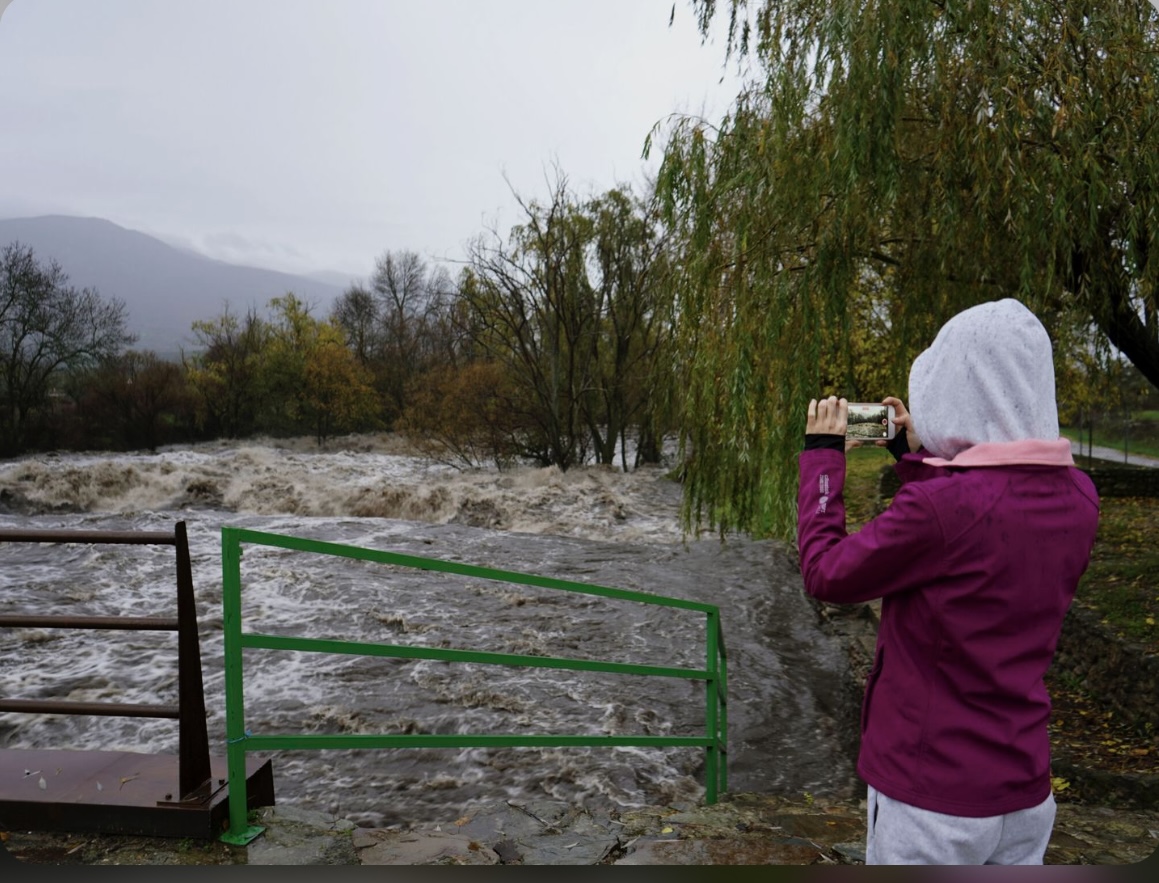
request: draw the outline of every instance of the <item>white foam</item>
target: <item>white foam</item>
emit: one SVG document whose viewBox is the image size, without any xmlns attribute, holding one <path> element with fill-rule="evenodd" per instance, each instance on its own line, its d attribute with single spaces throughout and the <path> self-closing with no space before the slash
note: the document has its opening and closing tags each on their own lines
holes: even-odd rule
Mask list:
<svg viewBox="0 0 1159 883">
<path fill-rule="evenodd" d="M 646 467 L 627 474 L 607 467 L 581 466 L 564 472 L 556 468 L 523 467 L 461 471 L 411 455 L 380 450 L 318 450 L 300 442 L 273 447 L 250 443 L 231 448 L 218 444 L 166 449 L 158 453 L 60 454 L 28 457 L 0 467 L 0 490 L 35 511 L 74 511 L 131 515 L 177 509 L 217 509 L 246 514 L 276 516 L 389 518 L 438 524 L 456 523 L 518 532 L 628 541 L 680 539 L 679 489 L 660 467 Z"/>
</svg>

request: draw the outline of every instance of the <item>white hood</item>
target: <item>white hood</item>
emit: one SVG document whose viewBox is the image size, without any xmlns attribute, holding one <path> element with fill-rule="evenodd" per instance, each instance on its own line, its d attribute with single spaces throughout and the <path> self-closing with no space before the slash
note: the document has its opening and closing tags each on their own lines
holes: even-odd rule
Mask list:
<svg viewBox="0 0 1159 883">
<path fill-rule="evenodd" d="M 975 305 L 953 317 L 941 328 L 931 346 L 916 358 L 910 370 L 908 404 L 915 430 L 925 447 L 938 457 L 950 460 L 965 450 L 979 444 L 1059 439 L 1052 346 L 1045 328 L 1025 306 L 1012 298 Z"/>
</svg>

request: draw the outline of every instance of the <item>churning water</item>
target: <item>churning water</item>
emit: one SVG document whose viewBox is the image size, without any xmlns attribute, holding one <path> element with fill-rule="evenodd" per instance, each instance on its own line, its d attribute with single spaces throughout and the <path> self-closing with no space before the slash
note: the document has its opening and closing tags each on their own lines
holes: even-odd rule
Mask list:
<svg viewBox="0 0 1159 883">
<path fill-rule="evenodd" d="M 197 599 L 211 753 L 225 755 L 221 527 L 234 526 L 696 600 L 720 606 L 729 664 L 729 789 L 848 795 L 856 785 L 850 753 L 848 671 L 842 647 L 820 630 L 792 559 L 780 543 L 711 537 L 684 540 L 678 521 L 680 489 L 659 467 L 625 472 L 600 467 L 461 472 L 410 455 L 389 436 L 341 439 L 322 451 L 306 441 L 198 445 L 145 454 L 53 454 L 0 462 L 0 527 L 170 531 L 177 520 L 187 523 Z M 244 630 L 300 636 L 693 667 L 704 665 L 704 618 L 692 612 L 246 545 L 242 562 Z M 256 733 L 417 733 L 695 735 L 703 733 L 704 691 L 700 682 L 423 661 L 249 650 L 245 652 L 246 726 Z M 479 801 L 536 796 L 570 800 L 593 808 L 697 801 L 704 792 L 703 752 L 696 749 L 609 748 L 526 749 L 277 751 L 273 756 L 276 801 L 336 813 L 366 824 L 445 819 Z M 10 697 L 151 703 L 176 701 L 176 637 L 161 633 L 0 629 L 0 695 Z M 171 547 L 0 544 L 0 612 L 172 616 L 176 609 Z M 0 713 L 0 747 L 95 749 L 176 753 L 176 721 Z"/>
</svg>

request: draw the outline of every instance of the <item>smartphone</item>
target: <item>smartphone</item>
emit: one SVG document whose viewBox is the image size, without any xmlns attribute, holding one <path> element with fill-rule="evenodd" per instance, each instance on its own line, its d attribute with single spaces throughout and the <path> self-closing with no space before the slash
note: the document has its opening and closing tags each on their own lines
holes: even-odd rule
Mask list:
<svg viewBox="0 0 1159 883">
<path fill-rule="evenodd" d="M 895 411 L 894 406 L 877 403 L 852 403 L 848 404 L 848 418 L 846 438 L 864 440 L 890 440 L 896 436 L 896 427 L 894 423 Z"/>
</svg>

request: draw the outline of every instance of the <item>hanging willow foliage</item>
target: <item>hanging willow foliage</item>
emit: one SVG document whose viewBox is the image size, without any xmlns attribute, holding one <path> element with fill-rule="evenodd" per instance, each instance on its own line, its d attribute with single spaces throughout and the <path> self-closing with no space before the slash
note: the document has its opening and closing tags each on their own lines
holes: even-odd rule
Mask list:
<svg viewBox="0 0 1159 883">
<path fill-rule="evenodd" d="M 886 0 L 728 0 L 727 54 L 759 71 L 718 124 L 681 116 L 654 130 L 648 143 L 664 139 L 657 189 L 668 222 L 682 243 L 682 275 L 675 293 L 685 382 L 685 526 L 791 538 L 795 531 L 796 464 L 808 398 L 832 393 L 869 401 L 906 393 L 909 364 L 949 316 L 974 303 L 1011 296 L 1020 298 L 1051 326 L 1062 316 L 1091 322 L 1159 386 L 1159 324 L 1156 320 L 1156 187 L 1159 182 L 1158 17 L 1148 0 L 1081 2 Z M 719 11 L 716 0 L 690 0 L 705 36 Z"/>
</svg>

